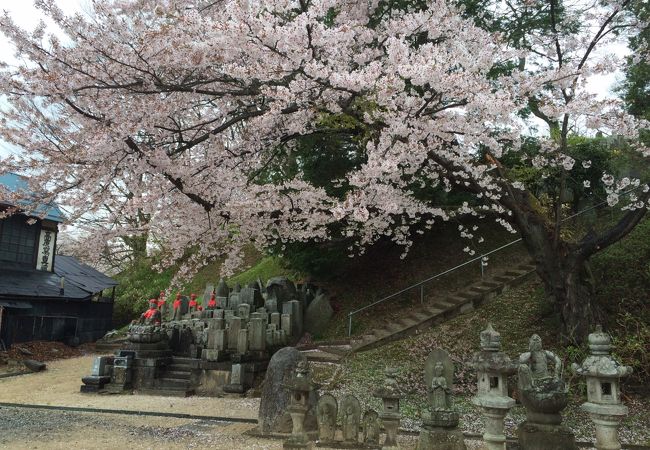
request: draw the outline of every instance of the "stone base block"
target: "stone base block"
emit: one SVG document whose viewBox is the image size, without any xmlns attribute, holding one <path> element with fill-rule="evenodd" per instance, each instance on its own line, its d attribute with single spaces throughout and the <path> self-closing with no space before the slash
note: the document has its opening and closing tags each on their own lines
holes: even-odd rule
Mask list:
<svg viewBox="0 0 650 450">
<path fill-rule="evenodd" d="M 223 391 L 227 393 L 233 393 L 242 394 L 246 391 L 244 385 L 240 384 L 227 384 L 223 386 Z"/>
<path fill-rule="evenodd" d="M 300 442 L 295 440 L 290 439 L 283 442 L 283 448 L 288 449 L 311 449 L 313 448 L 313 444 L 311 442 L 307 441 Z"/>
<path fill-rule="evenodd" d="M 537 424 L 526 421 L 518 426 L 518 437 L 519 445 L 522 450 L 577 450 L 574 434 L 569 428 L 563 425 L 557 425 Z"/>
<path fill-rule="evenodd" d="M 218 350 L 214 349 L 202 349 L 201 359 L 206 361 L 213 362 L 217 362 L 224 359 L 224 357 L 223 353 Z"/>
<path fill-rule="evenodd" d="M 441 428 L 437 428 L 429 429 L 423 428 L 420 434 L 417 446 L 417 450 L 466 450 L 464 439 L 462 432 L 456 428 L 449 429 Z"/>
<path fill-rule="evenodd" d="M 102 385 L 102 386 L 110 382 L 110 377 L 108 376 L 87 376 L 82 378 L 82 382 L 86 385 Z"/>
<path fill-rule="evenodd" d="M 80 392 L 83 393 L 96 393 L 102 390 L 103 390 L 104 386 L 103 384 L 99 385 L 81 385 L 80 388 Z"/>
</svg>

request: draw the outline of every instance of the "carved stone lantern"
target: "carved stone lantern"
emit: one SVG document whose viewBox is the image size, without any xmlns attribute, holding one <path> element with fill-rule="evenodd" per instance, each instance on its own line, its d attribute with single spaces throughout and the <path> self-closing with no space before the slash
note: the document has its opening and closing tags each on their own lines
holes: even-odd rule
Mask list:
<svg viewBox="0 0 650 450">
<path fill-rule="evenodd" d="M 386 368 L 384 385 L 375 390 L 374 396 L 382 399 L 383 409 L 379 416 L 386 431 L 386 438 L 381 450 L 398 449 L 397 438 L 397 433 L 399 426 L 401 414 L 399 402 L 402 395 L 396 379 L 397 370 L 393 368 Z"/>
<path fill-rule="evenodd" d="M 305 361 L 300 361 L 295 370 L 294 375 L 290 381 L 286 386 L 290 391 L 291 396 L 288 411 L 292 419 L 292 433 L 289 439 L 283 443 L 283 448 L 300 449 L 311 449 L 312 447 L 304 427 L 305 417 L 309 408 L 308 404 L 311 391 L 315 389 L 315 385 L 312 382 L 308 363 Z"/>
<path fill-rule="evenodd" d="M 582 409 L 588 413 L 595 425 L 596 431 L 596 449 L 602 449 L 613 450 L 620 449 L 621 445 L 618 439 L 617 430 L 622 417 L 628 413 L 628 408 L 622 404 L 620 393 L 620 379 L 632 373 L 632 368 L 628 366 L 623 366 L 609 355 L 612 347 L 610 335 L 602 331 L 599 324 L 594 332 L 588 336 L 588 341 L 591 355 L 586 358 L 581 365 L 573 364 L 573 368 L 577 373 L 586 377 L 587 385 L 587 402 L 582 405 Z"/>
<path fill-rule="evenodd" d="M 507 355 L 500 351 L 500 334 L 494 330 L 490 323 L 487 328 L 480 333 L 480 339 L 481 351 L 474 354 L 471 363 L 477 373 L 478 383 L 477 395 L 472 399 L 473 403 L 483 408 L 485 423 L 485 432 L 483 436 L 486 448 L 490 450 L 506 450 L 506 438 L 504 432 L 504 419 L 509 410 L 515 405 L 515 401 L 508 396 L 507 377 L 515 373 L 517 369 L 517 365 L 513 363 Z"/>
</svg>

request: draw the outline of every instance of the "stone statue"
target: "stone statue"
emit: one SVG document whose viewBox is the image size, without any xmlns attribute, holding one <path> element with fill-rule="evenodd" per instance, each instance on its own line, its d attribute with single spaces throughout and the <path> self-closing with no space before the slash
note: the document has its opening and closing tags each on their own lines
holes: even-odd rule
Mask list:
<svg viewBox="0 0 650 450">
<path fill-rule="evenodd" d="M 341 402 L 341 409 L 343 414 L 342 421 L 342 428 L 343 440 L 348 443 L 352 442 L 357 443 L 358 439 L 359 426 L 361 415 L 361 409 L 359 401 L 357 398 L 351 395 L 347 395 Z"/>
<path fill-rule="evenodd" d="M 434 374 L 429 389 L 429 399 L 432 410 L 436 411 L 443 410 L 448 410 L 451 406 L 450 398 L 451 392 L 447 385 L 447 381 L 444 375 L 444 367 L 442 362 L 436 362 L 434 369 Z"/>
<path fill-rule="evenodd" d="M 529 341 L 529 351 L 520 355 L 519 360 L 520 365 L 519 372 L 519 381 L 520 389 L 528 389 L 546 381 L 550 379 L 561 380 L 563 367 L 561 360 L 553 353 L 542 348 L 542 343 L 541 339 L 537 334 L 533 334 Z M 549 375 L 549 363 L 553 363 L 554 367 L 553 375 Z"/>
<path fill-rule="evenodd" d="M 357 427 L 357 423 L 355 421 L 354 413 L 352 408 L 349 404 L 345 411 L 343 429 L 344 440 L 348 441 L 351 440 L 356 440 L 358 431 Z"/>
<path fill-rule="evenodd" d="M 334 440 L 336 431 L 336 420 L 338 409 L 336 400 L 331 394 L 325 394 L 319 399 L 317 407 L 317 418 L 319 433 L 319 441 L 325 442 Z"/>
<path fill-rule="evenodd" d="M 137 322 L 138 324 L 147 325 L 152 325 L 159 324 L 162 320 L 161 314 L 158 308 L 157 300 L 155 299 L 150 300 L 150 305 L 149 309 L 142 314 Z"/>
<path fill-rule="evenodd" d="M 529 351 L 521 354 L 519 358 L 518 379 L 518 385 L 521 402 L 526 408 L 526 421 L 520 424 L 518 428 L 519 445 L 524 450 L 542 450 L 550 448 L 576 449 L 574 436 L 570 429 L 562 424 L 561 412 L 568 403 L 568 389 L 562 377 L 563 364 L 559 357 L 553 353 L 542 348 L 542 342 L 540 337 L 534 333 L 529 340 Z M 552 363 L 553 371 L 549 370 Z"/>
<path fill-rule="evenodd" d="M 363 443 L 370 445 L 379 445 L 380 428 L 379 415 L 375 410 L 366 411 L 363 417 Z"/>
<path fill-rule="evenodd" d="M 453 363 L 447 352 L 441 349 L 434 349 L 430 354 L 425 363 L 424 377 L 428 396 L 428 407 L 422 411 L 422 427 L 418 441 L 417 450 L 465 450 L 463 435 L 458 428 L 459 418 L 459 413 L 451 408 L 454 368 Z"/>
</svg>

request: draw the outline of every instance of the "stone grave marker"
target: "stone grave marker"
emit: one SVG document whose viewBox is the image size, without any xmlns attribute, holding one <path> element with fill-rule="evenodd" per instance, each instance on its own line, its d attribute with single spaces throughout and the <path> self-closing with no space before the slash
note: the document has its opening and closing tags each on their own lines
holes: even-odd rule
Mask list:
<svg viewBox="0 0 650 450">
<path fill-rule="evenodd" d="M 231 319 L 230 324 L 227 330 L 228 350 L 236 351 L 237 349 L 239 336 L 239 332 L 241 329 L 241 319 L 235 316 Z"/>
<path fill-rule="evenodd" d="M 217 297 L 222 297 L 226 298 L 229 296 L 230 290 L 226 283 L 223 279 L 220 279 L 215 289 L 215 293 Z"/>
<path fill-rule="evenodd" d="M 287 336 L 292 336 L 292 326 L 291 315 L 289 314 L 282 314 L 281 317 L 280 325 L 280 329 L 284 331 Z"/>
<path fill-rule="evenodd" d="M 241 301 L 239 293 L 233 291 L 230 295 L 228 299 L 228 309 L 236 311 L 238 311 L 238 308 L 241 303 Z"/>
<path fill-rule="evenodd" d="M 278 311 L 278 306 L 279 308 L 277 297 L 276 299 L 274 296 L 270 296 L 266 298 L 264 306 L 267 310 L 268 311 L 272 313 L 277 313 Z"/>
<path fill-rule="evenodd" d="M 245 303 L 241 303 L 238 308 L 238 316 L 244 320 L 246 321 L 248 320 L 250 315 L 251 305 Z"/>
<path fill-rule="evenodd" d="M 270 324 L 271 324 L 275 325 L 276 329 L 280 329 L 280 325 L 281 317 L 280 313 L 276 312 L 272 312 L 270 315 Z"/>
<path fill-rule="evenodd" d="M 320 294 L 314 298 L 314 299 L 306 309 L 304 321 L 304 330 L 313 335 L 317 335 L 323 332 L 327 326 L 334 313 L 334 312 L 327 296 Z"/>
<path fill-rule="evenodd" d="M 248 331 L 245 327 L 239 330 L 237 345 L 237 353 L 241 354 L 245 354 L 248 350 Z"/>
<path fill-rule="evenodd" d="M 249 324 L 250 340 L 250 350 L 255 351 L 261 351 L 265 350 L 266 345 L 265 327 L 260 313 L 253 313 L 250 320 Z"/>
<path fill-rule="evenodd" d="M 291 319 L 291 335 L 297 338 L 301 337 L 303 333 L 303 304 L 297 300 L 292 300 L 288 302 Z"/>
</svg>

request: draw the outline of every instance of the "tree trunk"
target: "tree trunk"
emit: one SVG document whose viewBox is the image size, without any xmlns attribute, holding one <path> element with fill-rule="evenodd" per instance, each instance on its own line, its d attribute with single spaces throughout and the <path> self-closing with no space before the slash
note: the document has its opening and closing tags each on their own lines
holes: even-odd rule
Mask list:
<svg viewBox="0 0 650 450">
<path fill-rule="evenodd" d="M 562 342 L 578 344 L 585 342 L 594 324 L 595 316 L 592 300 L 594 292 L 594 281 L 590 268 L 588 260 L 580 257 L 579 252 L 575 245 L 560 241 L 554 245 L 552 233 L 543 222 L 529 221 L 521 230 L 524 243 L 536 266 L 537 273 L 543 282 L 547 298 L 554 305 L 554 309 L 561 319 L 562 327 L 560 331 Z"/>
<path fill-rule="evenodd" d="M 570 342 L 579 344 L 585 342 L 588 335 L 593 327 L 595 315 L 592 299 L 594 292 L 594 281 L 587 261 L 575 263 L 571 262 L 568 267 L 557 268 L 556 278 L 562 283 L 553 289 L 553 297 L 561 315 L 563 327 L 562 337 L 565 342 Z"/>
</svg>

